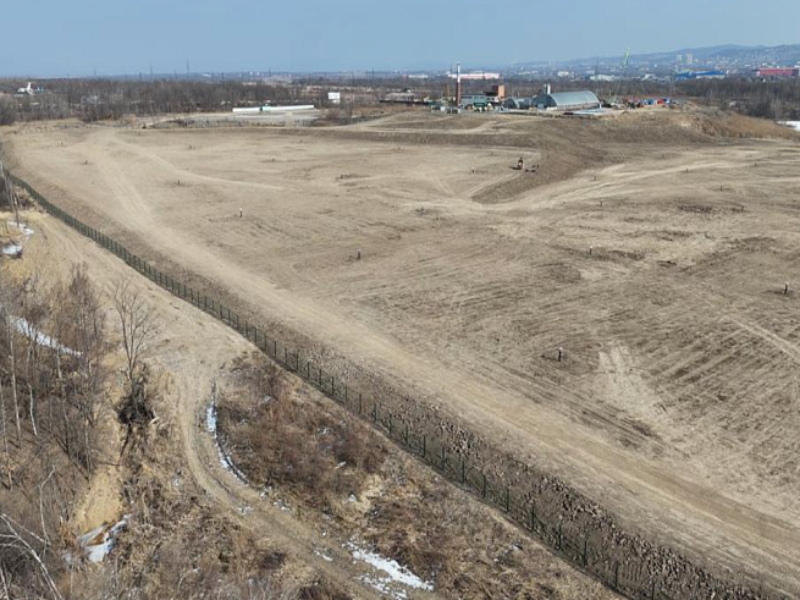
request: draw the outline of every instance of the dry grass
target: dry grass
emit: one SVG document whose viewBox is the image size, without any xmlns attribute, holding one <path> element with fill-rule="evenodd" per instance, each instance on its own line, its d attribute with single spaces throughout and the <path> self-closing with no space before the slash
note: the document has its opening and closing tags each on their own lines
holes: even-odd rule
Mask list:
<svg viewBox="0 0 800 600">
<path fill-rule="evenodd" d="M 335 531 L 342 541 L 354 540 L 410 569 L 424 580 L 433 582 L 438 593 L 471 600 L 494 598 L 611 598 L 615 596 L 597 583 L 573 571 L 531 539 L 472 498 L 448 484 L 425 467 L 384 441 L 382 436 L 339 407 L 321 398 L 316 391 L 291 385 L 289 378 L 257 354 L 236 362 L 232 369 L 232 384 L 218 406 L 218 428 L 235 463 L 254 485 L 270 484 L 270 496 L 300 507 L 304 520 L 317 520 L 330 533 Z M 278 397 L 266 395 L 269 390 L 280 390 Z"/>
<path fill-rule="evenodd" d="M 330 506 L 332 497 L 359 493 L 367 477 L 378 470 L 386 455 L 385 446 L 370 439 L 364 425 L 344 419 L 338 419 L 317 410 L 310 404 L 297 402 L 292 384 L 275 366 L 255 355 L 237 363 L 234 368 L 246 393 L 239 391 L 225 395 L 218 408 L 220 427 L 224 431 L 229 449 L 236 457 L 238 466 L 252 482 L 265 485 L 285 485 L 314 505 L 320 507 Z"/>
</svg>

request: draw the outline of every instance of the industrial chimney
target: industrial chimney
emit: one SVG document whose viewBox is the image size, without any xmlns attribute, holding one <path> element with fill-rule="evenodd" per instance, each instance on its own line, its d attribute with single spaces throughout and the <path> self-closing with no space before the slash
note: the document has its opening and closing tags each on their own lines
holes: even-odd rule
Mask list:
<svg viewBox="0 0 800 600">
<path fill-rule="evenodd" d="M 461 81 L 461 72 L 460 63 L 457 63 L 456 68 L 457 73 L 456 82 L 456 108 L 460 108 L 462 96 Z"/>
</svg>

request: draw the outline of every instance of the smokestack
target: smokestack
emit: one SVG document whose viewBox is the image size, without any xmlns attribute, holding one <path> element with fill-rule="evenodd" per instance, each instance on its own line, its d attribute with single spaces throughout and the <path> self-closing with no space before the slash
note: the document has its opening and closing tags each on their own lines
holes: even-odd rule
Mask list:
<svg viewBox="0 0 800 600">
<path fill-rule="evenodd" d="M 550 85 L 549 83 L 544 85 L 544 92 L 546 95 L 550 95 L 552 93 L 551 90 L 551 83 Z"/>
<path fill-rule="evenodd" d="M 461 80 L 461 72 L 460 63 L 457 63 L 457 71 L 456 94 L 456 108 L 460 107 L 462 97 Z"/>
</svg>

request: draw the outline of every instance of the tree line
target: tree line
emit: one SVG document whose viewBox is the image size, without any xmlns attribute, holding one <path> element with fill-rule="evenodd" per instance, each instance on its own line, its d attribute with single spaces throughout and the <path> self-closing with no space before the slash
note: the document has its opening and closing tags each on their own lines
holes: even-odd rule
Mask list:
<svg viewBox="0 0 800 600">
<path fill-rule="evenodd" d="M 359 105 L 376 104 L 390 91 L 409 88 L 421 97 L 440 98 L 455 95 L 455 83 L 444 77 L 426 79 L 388 78 L 354 78 L 346 80 L 309 76 L 290 83 L 274 83 L 261 80 L 176 80 L 56 79 L 37 82 L 46 92 L 14 99 L 10 94 L 0 95 L 0 125 L 23 121 L 70 118 L 79 118 L 87 122 L 121 118 L 127 115 L 142 117 L 164 114 L 226 112 L 235 106 L 260 106 L 268 103 L 279 104 L 312 103 L 318 106 L 328 106 L 327 90 L 343 91 L 343 102 Z M 779 120 L 800 120 L 800 79 L 762 81 L 744 78 L 728 78 L 719 80 L 658 81 L 628 80 L 604 82 L 558 80 L 552 82 L 554 91 L 590 89 L 606 100 L 629 97 L 668 96 L 690 99 L 705 105 L 734 110 L 750 116 Z M 545 81 L 511 78 L 505 83 L 509 94 L 516 96 L 533 96 L 540 92 Z M 480 93 L 488 89 L 492 82 L 464 82 L 464 94 Z M 6 81 L 0 91 L 12 92 L 21 81 Z"/>
</svg>

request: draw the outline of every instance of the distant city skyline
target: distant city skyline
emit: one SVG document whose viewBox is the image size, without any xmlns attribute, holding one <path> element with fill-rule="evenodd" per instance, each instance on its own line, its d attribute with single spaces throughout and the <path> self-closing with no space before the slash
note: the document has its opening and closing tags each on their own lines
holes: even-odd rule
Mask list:
<svg viewBox="0 0 800 600">
<path fill-rule="evenodd" d="M 497 6 L 473 0 L 428 2 L 417 0 L 380 4 L 363 0 L 295 0 L 290 3 L 258 3 L 251 0 L 229 0 L 226 4 L 207 0 L 137 1 L 29 0 L 10 3 L 5 12 L 4 42 L 0 48 L 0 75 L 30 77 L 108 75 L 185 72 L 188 59 L 191 72 L 282 71 L 402 71 L 447 69 L 458 60 L 468 68 L 493 67 L 531 61 L 556 61 L 598 56 L 619 56 L 629 48 L 634 55 L 727 44 L 768 46 L 799 43 L 800 3 L 795 0 L 766 0 L 759 2 L 700 0 L 673 0 L 664 4 L 625 0 L 607 4 L 586 0 L 573 0 L 568 7 L 555 2 L 509 0 Z"/>
</svg>

